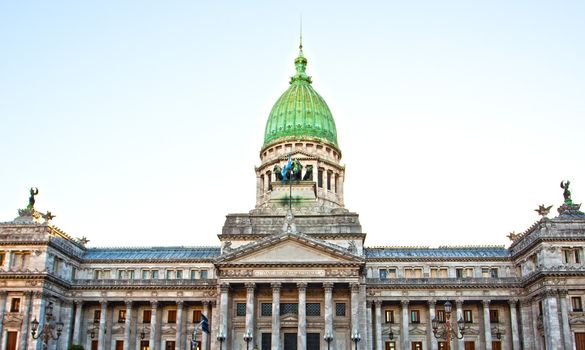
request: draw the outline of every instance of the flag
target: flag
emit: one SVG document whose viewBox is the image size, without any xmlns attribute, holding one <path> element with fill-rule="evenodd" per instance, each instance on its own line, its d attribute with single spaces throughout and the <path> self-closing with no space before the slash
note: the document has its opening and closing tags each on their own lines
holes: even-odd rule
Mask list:
<svg viewBox="0 0 585 350">
<path fill-rule="evenodd" d="M 286 180 L 286 176 L 290 169 L 291 171 L 292 167 L 292 162 L 291 155 L 289 155 L 287 164 L 284 166 L 281 173 L 282 177 L 282 183 L 284 184 Z"/>
<path fill-rule="evenodd" d="M 208 334 L 210 334 L 208 318 L 206 316 L 202 314 L 201 317 L 201 321 L 200 323 L 202 331 Z"/>
</svg>

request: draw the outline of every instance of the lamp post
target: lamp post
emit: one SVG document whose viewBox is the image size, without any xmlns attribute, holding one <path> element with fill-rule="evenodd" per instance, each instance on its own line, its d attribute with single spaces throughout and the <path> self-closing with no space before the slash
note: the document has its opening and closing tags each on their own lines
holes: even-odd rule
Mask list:
<svg viewBox="0 0 585 350">
<path fill-rule="evenodd" d="M 333 337 L 331 333 L 330 332 L 326 332 L 328 333 L 324 336 L 324 339 L 327 343 L 327 349 L 330 350 L 330 344 L 333 339 Z"/>
<path fill-rule="evenodd" d="M 217 339 L 220 343 L 220 350 L 223 350 L 222 345 L 226 338 L 223 332 L 224 331 L 220 331 L 220 332 L 217 337 Z"/>
<path fill-rule="evenodd" d="M 452 308 L 452 304 L 448 301 L 444 303 L 445 321 L 444 319 L 445 324 L 440 331 L 438 322 L 435 317 L 432 321 L 433 334 L 436 339 L 444 338 L 446 341 L 446 350 L 450 350 L 450 343 L 453 335 L 458 339 L 462 339 L 464 335 L 465 329 L 465 324 L 463 319 L 461 317 L 455 324 L 455 328 L 453 329 L 450 321 Z"/>
<path fill-rule="evenodd" d="M 35 318 L 31 323 L 32 328 L 31 333 L 33 339 L 41 339 L 42 343 L 42 349 L 45 350 L 48 348 L 48 344 L 50 340 L 56 340 L 60 338 L 64 325 L 60 320 L 56 322 L 54 321 L 53 312 L 53 303 L 49 302 L 48 306 L 46 307 L 43 326 L 39 333 L 37 334 L 39 323 Z"/>
<path fill-rule="evenodd" d="M 249 350 L 249 344 L 253 338 L 251 331 L 252 330 L 247 330 L 243 337 L 244 341 L 246 341 L 246 349 Z"/>
<path fill-rule="evenodd" d="M 360 336 L 359 332 L 355 331 L 357 332 L 352 335 L 351 339 L 355 344 L 355 350 L 359 349 L 358 348 L 358 345 L 357 345 L 360 340 L 361 340 L 361 336 Z"/>
</svg>

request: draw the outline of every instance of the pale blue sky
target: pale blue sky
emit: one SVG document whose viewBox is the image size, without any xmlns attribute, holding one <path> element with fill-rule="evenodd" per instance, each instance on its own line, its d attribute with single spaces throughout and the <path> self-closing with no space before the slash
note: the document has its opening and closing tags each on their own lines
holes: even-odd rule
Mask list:
<svg viewBox="0 0 585 350">
<path fill-rule="evenodd" d="M 0 7 L 0 222 L 14 219 L 17 208 L 26 206 L 30 185 L 40 189 L 36 207 L 56 213 L 54 223 L 73 236 L 88 236 L 91 245 L 216 245 L 225 214 L 253 209 L 255 197 L 254 165 L 258 165 L 265 123 L 271 107 L 287 85 L 297 51 L 299 14 L 303 12 L 305 53 L 316 90 L 326 99 L 336 120 L 339 141 L 347 168 L 346 207 L 359 213 L 370 245 L 508 244 L 507 232 L 525 230 L 538 216 L 532 211 L 540 204 L 561 204 L 560 179 L 572 179 L 574 201 L 585 202 L 585 1 L 384 1 L 376 2 L 250 1 L 2 1 Z"/>
</svg>

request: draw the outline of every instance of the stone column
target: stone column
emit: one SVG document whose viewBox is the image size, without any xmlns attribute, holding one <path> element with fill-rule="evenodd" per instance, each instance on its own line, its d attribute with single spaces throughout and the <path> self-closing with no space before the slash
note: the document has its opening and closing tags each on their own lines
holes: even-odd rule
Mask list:
<svg viewBox="0 0 585 350">
<path fill-rule="evenodd" d="M 74 322 L 73 339 L 73 344 L 81 345 L 81 328 L 83 320 L 83 314 L 82 312 L 83 308 L 83 304 L 82 300 L 76 300 L 74 301 L 75 307 L 75 318 Z"/>
<path fill-rule="evenodd" d="M 219 333 L 226 337 L 226 339 L 222 345 L 227 350 L 229 343 L 231 343 L 231 338 L 228 329 L 228 315 L 229 307 L 228 303 L 229 291 L 229 283 L 222 283 L 220 286 L 220 306 L 219 304 L 220 312 L 220 318 Z"/>
<path fill-rule="evenodd" d="M 125 300 L 126 312 L 124 330 L 124 340 L 123 349 L 126 350 L 130 350 L 131 332 L 132 307 L 132 301 L 130 300 Z"/>
<path fill-rule="evenodd" d="M 325 304 L 325 335 L 331 335 L 335 339 L 333 328 L 333 302 L 332 297 L 333 283 L 327 282 L 328 283 L 323 283 Z M 332 342 L 331 349 L 335 350 L 335 342 Z M 353 309 L 351 311 L 353 314 Z"/>
<path fill-rule="evenodd" d="M 560 327 L 560 321 L 558 315 L 557 290 L 548 290 L 544 293 L 543 306 L 543 321 L 546 349 L 561 349 L 563 345 L 561 340 L 562 338 Z"/>
<path fill-rule="evenodd" d="M 461 319 L 463 319 L 463 305 L 462 307 L 463 301 L 459 299 L 455 301 L 456 307 L 456 312 L 454 321 L 452 318 L 451 323 L 455 327 L 454 331 L 459 332 L 457 329 L 458 324 L 457 322 Z M 464 350 L 464 339 L 457 339 L 456 337 L 452 340 L 457 341 L 457 349 L 460 350 Z"/>
<path fill-rule="evenodd" d="M 543 338 L 540 334 L 539 330 L 538 329 L 539 322 L 542 322 L 542 316 L 539 311 L 538 302 L 536 299 L 532 304 L 531 306 L 532 312 L 532 321 L 533 319 L 532 328 L 533 336 L 534 340 L 535 350 L 539 350 L 543 349 Z"/>
<path fill-rule="evenodd" d="M 534 349 L 534 342 L 532 326 L 532 315 L 531 304 L 530 300 L 522 300 L 520 304 L 521 304 L 521 321 L 522 337 L 523 349 Z"/>
<path fill-rule="evenodd" d="M 489 311 L 490 300 L 483 300 L 483 318 L 484 328 L 485 346 L 485 350 L 492 350 L 492 340 L 491 327 Z"/>
<path fill-rule="evenodd" d="M 277 282 L 271 284 L 272 288 L 272 323 L 271 346 L 271 350 L 281 350 L 280 343 L 280 293 L 281 283 Z"/>
<path fill-rule="evenodd" d="M 382 312 L 381 308 L 382 302 L 381 300 L 376 300 L 375 303 L 375 349 L 379 350 L 383 350 L 382 327 Z"/>
<path fill-rule="evenodd" d="M 203 315 L 208 318 L 208 322 L 211 322 L 210 313 L 211 306 L 211 302 L 206 300 L 204 301 L 203 302 L 203 312 L 202 310 Z M 209 349 L 210 339 L 210 334 L 208 334 L 202 331 L 201 333 L 202 335 L 202 346 L 201 346 L 203 350 L 207 350 Z M 182 310 L 182 305 L 181 308 Z"/>
<path fill-rule="evenodd" d="M 569 310 L 569 305 L 567 297 L 567 290 L 559 291 L 561 314 L 561 322 L 563 331 L 563 335 L 564 345 L 565 350 L 572 350 L 573 348 L 572 334 L 569 323 L 569 318 L 568 314 Z"/>
<path fill-rule="evenodd" d="M 105 334 L 106 326 L 107 305 L 107 301 L 105 299 L 101 299 L 103 300 L 100 300 L 101 309 L 99 325 L 98 336 L 98 350 L 105 350 L 106 348 L 106 343 L 105 345 L 106 337 L 106 332 Z"/>
<path fill-rule="evenodd" d="M 427 326 L 430 331 L 426 333 L 428 333 L 428 341 L 429 343 L 428 348 L 432 350 L 437 350 L 438 348 L 438 343 L 432 332 L 432 321 L 436 316 L 436 301 L 434 300 L 430 300 L 428 301 L 429 313 L 429 317 L 428 324 Z"/>
<path fill-rule="evenodd" d="M 402 349 L 406 350 L 410 349 L 409 338 L 409 311 L 408 307 L 409 305 L 409 300 L 402 300 L 401 303 L 402 307 L 401 328 L 401 335 Z"/>
<path fill-rule="evenodd" d="M 31 308 L 33 293 L 29 291 L 26 291 L 23 296 L 23 321 L 21 327 L 21 332 L 19 336 L 20 350 L 26 350 L 27 348 L 28 340 L 30 336 L 29 331 L 29 325 L 31 321 L 30 318 Z"/>
<path fill-rule="evenodd" d="M 178 300 L 176 301 L 177 307 L 176 321 L 175 348 L 177 350 L 181 350 L 182 331 L 183 329 L 183 304 L 184 304 L 183 300 Z M 205 332 L 201 332 L 202 334 Z"/>
<path fill-rule="evenodd" d="M 367 335 L 368 343 L 370 344 L 374 344 L 373 337 L 374 339 L 373 328 L 375 327 L 375 323 L 378 320 L 374 320 L 372 313 L 372 309 L 373 303 L 370 299 L 366 303 L 366 307 L 367 323 L 368 321 L 367 328 Z"/>
<path fill-rule="evenodd" d="M 254 313 L 255 309 L 254 295 L 255 287 L 255 283 L 246 283 L 245 285 L 247 290 L 246 309 L 246 313 L 245 322 L 246 326 L 245 333 L 249 331 L 253 338 L 252 345 L 256 342 L 255 327 L 255 317 Z"/>
<path fill-rule="evenodd" d="M 353 283 L 350 285 L 351 291 L 351 335 L 359 332 L 359 283 Z"/>
<path fill-rule="evenodd" d="M 0 345 L 3 344 L 3 327 L 4 317 L 6 306 L 7 296 L 7 292 L 2 290 L 1 292 L 0 290 Z"/>
<path fill-rule="evenodd" d="M 155 350 L 158 348 L 156 340 L 157 332 L 157 313 L 158 301 L 154 300 L 151 300 L 151 317 L 150 328 L 151 326 L 149 341 L 149 346 L 150 350 Z"/>
<path fill-rule="evenodd" d="M 307 283 L 302 282 L 297 284 L 298 290 L 298 324 L 297 337 L 298 335 L 297 348 L 300 349 L 306 349 L 306 339 L 307 335 L 306 328 L 306 293 Z"/>
<path fill-rule="evenodd" d="M 73 329 L 72 328 L 73 324 L 74 310 L 73 308 L 74 306 L 73 302 L 69 301 L 61 301 L 62 316 L 62 322 L 64 323 L 64 327 L 62 336 L 58 339 L 59 345 L 56 349 L 69 349 L 70 345 L 71 345 Z"/>
<path fill-rule="evenodd" d="M 512 350 L 520 350 L 520 339 L 518 326 L 517 315 L 517 307 L 518 299 L 510 299 L 509 302 L 510 312 L 510 316 L 512 343 Z"/>
</svg>

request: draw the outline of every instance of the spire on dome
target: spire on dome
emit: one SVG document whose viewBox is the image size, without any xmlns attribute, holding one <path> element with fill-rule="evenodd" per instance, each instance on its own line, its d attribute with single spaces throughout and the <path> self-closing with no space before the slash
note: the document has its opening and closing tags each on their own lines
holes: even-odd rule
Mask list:
<svg viewBox="0 0 585 350">
<path fill-rule="evenodd" d="M 295 61 L 296 74 L 292 78 L 291 76 L 290 84 L 293 84 L 295 82 L 303 82 L 312 83 L 311 77 L 306 74 L 307 59 L 304 56 L 303 52 L 302 33 L 302 18 L 301 16 L 300 33 L 299 54 Z"/>
</svg>

